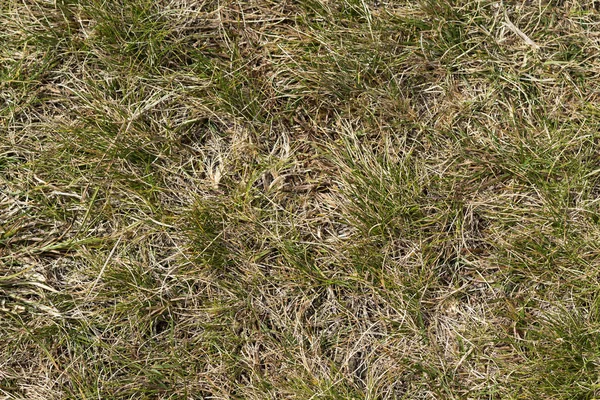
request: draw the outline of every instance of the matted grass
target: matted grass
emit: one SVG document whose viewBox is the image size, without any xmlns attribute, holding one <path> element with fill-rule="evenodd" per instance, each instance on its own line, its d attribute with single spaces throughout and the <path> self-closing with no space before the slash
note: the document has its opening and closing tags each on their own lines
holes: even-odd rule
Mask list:
<svg viewBox="0 0 600 400">
<path fill-rule="evenodd" d="M 596 1 L 528 1 L 206 0 L 3 0 L 0 9 L 0 399 L 600 399 L 600 84 L 600 12 Z"/>
</svg>

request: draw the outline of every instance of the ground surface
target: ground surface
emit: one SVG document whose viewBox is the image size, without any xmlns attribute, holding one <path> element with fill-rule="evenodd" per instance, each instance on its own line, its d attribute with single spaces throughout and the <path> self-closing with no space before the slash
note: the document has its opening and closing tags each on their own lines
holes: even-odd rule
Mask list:
<svg viewBox="0 0 600 400">
<path fill-rule="evenodd" d="M 600 397 L 600 11 L 595 1 L 528 1 L 206 0 L 0 0 L 0 399 L 591 399 Z"/>
</svg>

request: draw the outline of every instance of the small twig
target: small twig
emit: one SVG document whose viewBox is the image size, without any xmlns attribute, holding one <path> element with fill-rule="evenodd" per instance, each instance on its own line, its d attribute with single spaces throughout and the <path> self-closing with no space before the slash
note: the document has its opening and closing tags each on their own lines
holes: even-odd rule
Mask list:
<svg viewBox="0 0 600 400">
<path fill-rule="evenodd" d="M 525 42 L 535 50 L 541 49 L 539 45 L 538 45 L 531 39 L 522 31 L 515 25 L 511 22 L 507 14 L 505 9 L 504 11 L 505 21 L 504 25 L 514 33 L 521 37 Z"/>
</svg>

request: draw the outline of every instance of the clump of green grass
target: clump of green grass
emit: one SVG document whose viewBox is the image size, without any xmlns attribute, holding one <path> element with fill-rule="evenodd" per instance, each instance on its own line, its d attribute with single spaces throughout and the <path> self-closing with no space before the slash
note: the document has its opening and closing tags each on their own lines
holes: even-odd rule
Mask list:
<svg viewBox="0 0 600 400">
<path fill-rule="evenodd" d="M 594 29 L 600 16 L 593 2 L 387 1 L 167 1 L 25 0 L 0 3 L 0 286 L 0 393 L 4 399 L 119 398 L 538 399 L 590 399 L 598 397 L 598 357 L 599 188 L 596 54 L 599 46 Z"/>
</svg>

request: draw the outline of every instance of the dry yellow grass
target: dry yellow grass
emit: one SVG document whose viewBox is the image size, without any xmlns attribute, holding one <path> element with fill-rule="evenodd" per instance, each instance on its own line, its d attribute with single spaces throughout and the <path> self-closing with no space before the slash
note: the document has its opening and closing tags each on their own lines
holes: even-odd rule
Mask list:
<svg viewBox="0 0 600 400">
<path fill-rule="evenodd" d="M 424 1 L 311 0 L 279 1 L 107 0 L 0 0 L 0 399 L 590 399 L 599 398 L 600 323 L 598 278 L 600 270 L 598 59 L 600 14 L 596 1 Z"/>
</svg>

